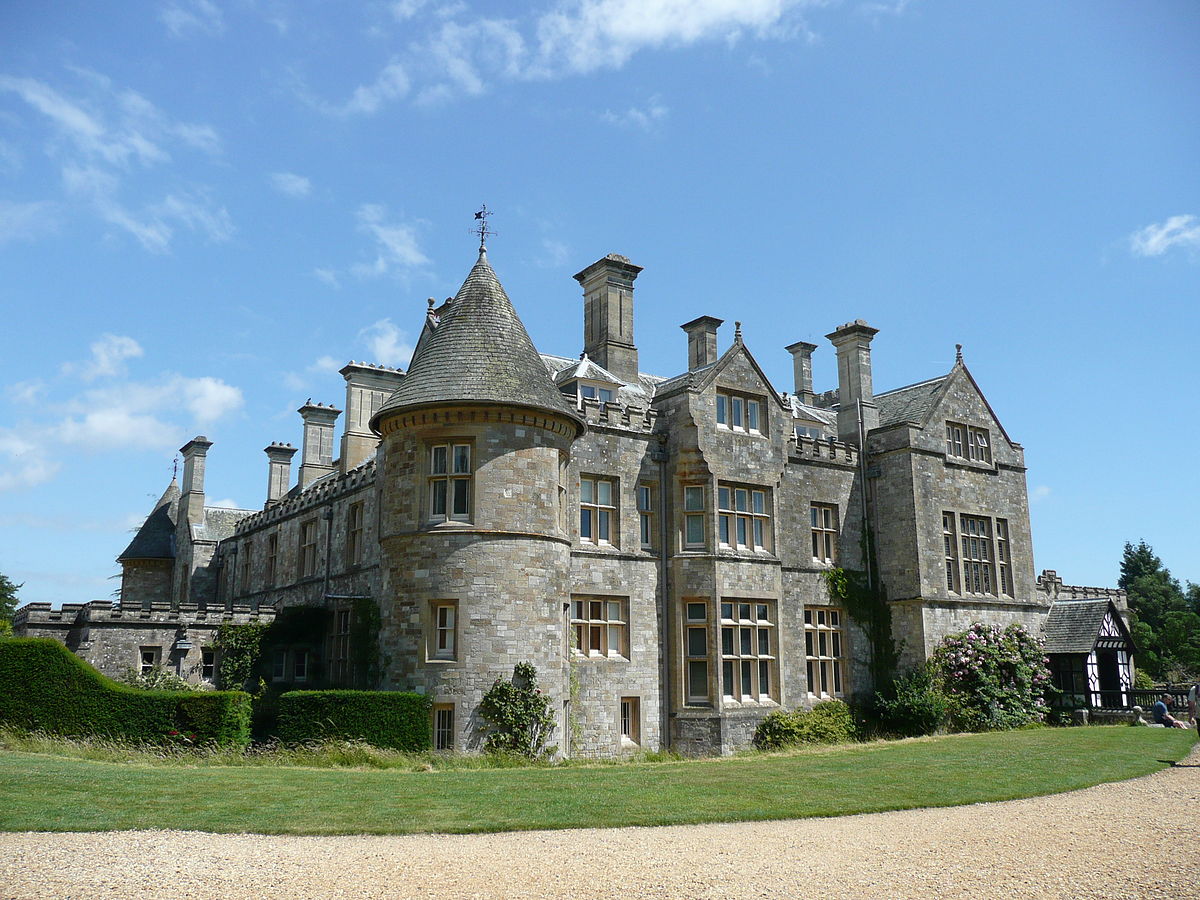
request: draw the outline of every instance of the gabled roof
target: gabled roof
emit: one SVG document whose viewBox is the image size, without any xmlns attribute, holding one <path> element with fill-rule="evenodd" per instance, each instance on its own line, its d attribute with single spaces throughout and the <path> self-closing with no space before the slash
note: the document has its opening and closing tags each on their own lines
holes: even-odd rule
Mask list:
<svg viewBox="0 0 1200 900">
<path fill-rule="evenodd" d="M 624 384 L 624 382 L 583 354 L 578 361 L 559 370 L 554 376 L 554 382 L 560 386 L 573 379 L 581 379 L 605 383 L 617 386 Z"/>
<path fill-rule="evenodd" d="M 181 495 L 177 482 L 173 479 L 129 545 L 117 558 L 119 562 L 137 559 L 171 559 L 175 557 L 175 525 L 179 499 Z"/>
<path fill-rule="evenodd" d="M 437 325 L 430 323 L 415 352 L 402 383 L 372 418 L 371 428 L 378 430 L 378 423 L 390 413 L 458 401 L 524 407 L 565 416 L 575 421 L 580 434 L 587 428 L 578 413 L 570 408 L 554 385 L 525 328 L 481 248 L 479 257 L 451 304 L 447 305 Z"/>
<path fill-rule="evenodd" d="M 1045 652 L 1049 654 L 1070 653 L 1089 653 L 1096 647 L 1106 616 L 1111 612 L 1113 621 L 1129 648 L 1133 649 L 1132 641 L 1121 617 L 1114 604 L 1108 599 L 1058 601 L 1051 606 L 1045 626 Z"/>
<path fill-rule="evenodd" d="M 823 408 L 804 404 L 793 394 L 788 397 L 793 417 L 819 422 L 824 425 L 836 428 L 837 422 L 836 412 Z"/>
<path fill-rule="evenodd" d="M 878 407 L 881 427 L 907 421 L 924 424 L 934 408 L 944 385 L 950 376 L 946 375 L 875 395 L 874 400 Z"/>
</svg>

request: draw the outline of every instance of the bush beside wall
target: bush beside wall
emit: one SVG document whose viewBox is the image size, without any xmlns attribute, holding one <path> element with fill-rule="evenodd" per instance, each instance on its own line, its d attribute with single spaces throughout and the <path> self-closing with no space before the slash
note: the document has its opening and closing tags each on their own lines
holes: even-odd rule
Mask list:
<svg viewBox="0 0 1200 900">
<path fill-rule="evenodd" d="M 811 710 L 780 711 L 772 712 L 760 723 L 754 734 L 753 743 L 756 748 L 762 750 L 778 750 L 802 744 L 817 743 L 847 743 L 856 740 L 856 731 L 853 717 L 850 707 L 842 701 L 828 700 L 817 703 Z"/>
<path fill-rule="evenodd" d="M 47 638 L 0 639 L 0 723 L 23 729 L 74 737 L 97 736 L 138 743 L 162 743 L 179 734 L 195 735 L 194 742 L 243 747 L 249 743 L 250 697 L 242 692 L 176 692 L 139 690 L 122 685 L 105 677 L 58 642 Z"/>
<path fill-rule="evenodd" d="M 332 738 L 360 740 L 377 747 L 413 752 L 431 749 L 431 701 L 426 696 L 404 692 L 336 690 L 287 692 L 279 697 L 277 734 L 280 740 L 291 743 Z"/>
</svg>

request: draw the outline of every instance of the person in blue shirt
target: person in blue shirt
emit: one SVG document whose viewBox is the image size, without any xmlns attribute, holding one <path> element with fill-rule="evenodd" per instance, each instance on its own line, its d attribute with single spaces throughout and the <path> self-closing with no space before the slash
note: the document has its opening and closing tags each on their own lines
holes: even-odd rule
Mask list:
<svg viewBox="0 0 1200 900">
<path fill-rule="evenodd" d="M 1160 724 L 1166 727 L 1179 728 L 1188 728 L 1187 724 L 1176 719 L 1169 714 L 1169 705 L 1171 701 L 1170 695 L 1164 693 L 1159 700 L 1153 705 L 1152 710 L 1153 719 L 1156 724 Z"/>
</svg>

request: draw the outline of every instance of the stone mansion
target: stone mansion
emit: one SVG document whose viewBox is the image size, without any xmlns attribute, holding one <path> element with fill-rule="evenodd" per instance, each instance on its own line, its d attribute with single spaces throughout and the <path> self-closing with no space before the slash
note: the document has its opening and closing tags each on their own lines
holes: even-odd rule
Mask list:
<svg viewBox="0 0 1200 900">
<path fill-rule="evenodd" d="M 430 305 L 408 371 L 354 362 L 344 366 L 345 408 L 308 401 L 301 407 L 302 445 L 268 444 L 266 501 L 259 511 L 206 507 L 205 463 L 212 444 L 201 436 L 184 445 L 182 483 L 172 482 L 123 554 L 120 602 L 25 606 L 16 615 L 17 634 L 55 636 L 111 676 L 131 666 L 167 666 L 194 680 L 214 679 L 213 634 L 221 622 L 269 621 L 299 607 L 320 610 L 320 632 L 281 639 L 267 651 L 261 675 L 283 686 L 349 686 L 418 691 L 432 698 L 436 747 L 471 751 L 482 740 L 476 710 L 482 694 L 519 661 L 531 661 L 560 718 L 554 741 L 567 756 L 608 756 L 639 747 L 716 754 L 745 746 L 766 713 L 839 697 L 869 697 L 873 691 L 872 640 L 880 640 L 830 588 L 830 572 L 865 571 L 882 604 L 901 669 L 924 659 L 944 636 L 977 622 L 1020 623 L 1046 636 L 1059 685 L 1076 690 L 1125 690 L 1132 682 L 1132 654 L 1121 591 L 1066 586 L 1049 570 L 1035 579 L 1023 449 L 1004 428 L 961 358 L 941 377 L 876 393 L 870 363 L 876 329 L 857 319 L 830 331 L 839 373 L 835 390 L 814 392 L 810 342 L 791 343 L 795 380 L 785 393 L 769 382 L 737 328 L 722 352 L 718 319 L 704 315 L 686 322 L 687 370 L 666 378 L 640 371 L 634 331 L 636 265 L 613 253 L 582 269 L 583 353 L 570 356 L 539 354 L 482 248 L 456 297 Z M 354 660 L 375 659 L 368 678 Z M 369 607 L 374 629 L 358 627 Z"/>
</svg>

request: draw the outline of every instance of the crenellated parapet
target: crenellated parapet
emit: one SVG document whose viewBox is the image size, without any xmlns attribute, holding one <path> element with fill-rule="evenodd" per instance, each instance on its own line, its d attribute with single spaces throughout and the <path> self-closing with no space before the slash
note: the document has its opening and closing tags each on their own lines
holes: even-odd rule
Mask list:
<svg viewBox="0 0 1200 900">
<path fill-rule="evenodd" d="M 1123 612 L 1128 609 L 1128 599 L 1126 590 L 1117 588 L 1073 585 L 1065 585 L 1055 570 L 1044 570 L 1036 578 L 1036 591 L 1052 603 L 1062 601 L 1109 599 Z"/>
<path fill-rule="evenodd" d="M 207 624 L 215 626 L 228 622 L 242 623 L 255 621 L 270 622 L 275 618 L 275 609 L 268 607 L 257 608 L 246 605 L 235 605 L 231 607 L 202 607 L 191 603 L 173 607 L 169 601 L 156 601 L 140 607 L 124 607 L 117 601 L 96 600 L 85 603 L 65 603 L 59 608 L 53 608 L 50 603 L 40 602 L 26 604 L 15 612 L 13 620 L 14 633 L 21 635 L 44 628 L 60 628 L 80 625 L 125 624 L 141 623 L 176 626 L 203 626 Z"/>
<path fill-rule="evenodd" d="M 648 433 L 653 431 L 658 418 L 658 412 L 655 408 L 624 405 L 616 402 L 604 402 L 591 398 L 582 398 L 581 411 L 589 427 L 612 428 L 630 431 Z"/>
<path fill-rule="evenodd" d="M 285 498 L 263 510 L 241 519 L 234 534 L 241 535 L 275 522 L 289 518 L 308 509 L 326 504 L 374 484 L 376 476 L 376 461 L 372 458 L 360 466 L 344 474 L 324 478 L 297 495 Z"/>
<path fill-rule="evenodd" d="M 852 467 L 858 463 L 859 452 L 857 447 L 850 444 L 832 439 L 815 439 L 810 437 L 793 435 L 789 440 L 789 457 L 790 461 L 805 460 L 817 460 Z"/>
</svg>

